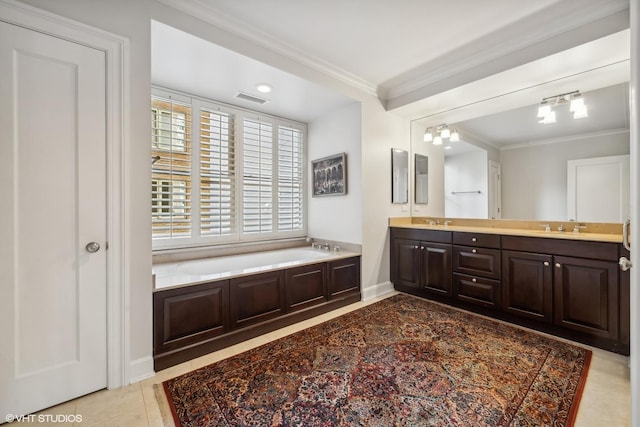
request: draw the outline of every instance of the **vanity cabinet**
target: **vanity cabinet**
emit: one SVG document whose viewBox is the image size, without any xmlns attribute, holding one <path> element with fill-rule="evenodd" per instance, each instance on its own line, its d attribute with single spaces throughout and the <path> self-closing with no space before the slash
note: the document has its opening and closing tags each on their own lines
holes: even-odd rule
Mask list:
<svg viewBox="0 0 640 427">
<path fill-rule="evenodd" d="M 561 327 L 565 331 L 574 331 L 596 339 L 607 339 L 606 345 L 619 345 L 621 341 L 620 329 L 625 315 L 620 297 L 622 283 L 617 261 L 620 253 L 620 245 L 614 243 L 506 236 L 502 236 L 504 265 L 503 284 L 503 306 L 504 310 L 516 315 L 532 318 Z"/>
<path fill-rule="evenodd" d="M 391 229 L 392 238 L 391 255 L 392 259 L 391 270 L 392 281 L 398 290 L 417 291 L 449 298 L 452 294 L 452 233 L 444 231 L 405 229 Z"/>
<path fill-rule="evenodd" d="M 619 270 L 618 258 L 629 254 L 619 243 L 567 239 L 461 232 L 391 227 L 391 280 L 397 290 L 432 299 L 622 354 L 629 354 L 630 329 L 629 312 L 630 274 Z"/>
<path fill-rule="evenodd" d="M 465 302 L 489 308 L 496 309 L 500 307 L 500 279 L 501 273 L 500 236 L 487 234 L 453 232 L 453 291 L 456 298 Z"/>
</svg>

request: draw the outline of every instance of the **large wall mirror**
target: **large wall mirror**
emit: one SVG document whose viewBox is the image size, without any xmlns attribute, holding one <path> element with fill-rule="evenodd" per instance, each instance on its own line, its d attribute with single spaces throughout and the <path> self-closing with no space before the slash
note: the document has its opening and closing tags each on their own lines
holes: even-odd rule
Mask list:
<svg viewBox="0 0 640 427">
<path fill-rule="evenodd" d="M 409 183 L 408 185 L 409 173 L 409 155 L 408 151 L 395 148 L 391 150 L 392 157 L 391 167 L 392 165 L 392 202 L 397 204 L 408 203 Z"/>
<path fill-rule="evenodd" d="M 423 132 L 428 128 L 446 124 L 451 131 L 457 130 L 459 141 L 444 138 L 440 147 L 424 141 L 421 135 L 412 135 L 412 151 L 442 157 L 443 171 L 431 169 L 430 174 L 442 173 L 444 183 L 442 191 L 437 194 L 432 188 L 429 198 L 443 197 L 443 212 L 432 212 L 433 216 L 472 218 L 494 218 L 549 221 L 623 222 L 627 214 L 623 205 L 617 217 L 605 220 L 595 211 L 582 210 L 581 217 L 572 217 L 569 198 L 577 192 L 569 189 L 570 162 L 583 159 L 619 159 L 629 154 L 629 31 L 625 30 L 541 60 L 529 67 L 521 67 L 495 79 L 483 79 L 480 90 L 468 85 L 464 89 L 442 94 L 435 104 L 444 106 L 440 112 L 413 121 L 412 132 Z M 555 96 L 578 91 L 587 106 L 587 117 L 575 118 L 568 102 L 557 102 Z M 549 98 L 556 115 L 554 123 L 539 123 L 538 110 L 544 98 Z M 623 190 L 602 188 L 603 196 L 597 196 L 585 205 L 597 206 L 605 201 L 606 192 Z M 505 90 L 501 81 L 525 82 L 520 90 Z M 493 96 L 488 95 L 488 87 L 497 88 Z M 622 182 L 620 188 L 628 188 L 628 183 Z M 625 168 L 611 168 L 612 173 Z"/>
</svg>

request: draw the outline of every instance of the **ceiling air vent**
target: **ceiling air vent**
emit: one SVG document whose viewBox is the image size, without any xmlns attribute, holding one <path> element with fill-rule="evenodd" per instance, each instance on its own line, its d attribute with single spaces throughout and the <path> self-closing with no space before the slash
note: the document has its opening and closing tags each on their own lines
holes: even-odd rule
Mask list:
<svg viewBox="0 0 640 427">
<path fill-rule="evenodd" d="M 248 101 L 254 102 L 259 104 L 263 104 L 267 102 L 268 102 L 268 100 L 263 98 L 258 97 L 241 92 L 239 92 L 234 96 L 237 98 Z"/>
</svg>

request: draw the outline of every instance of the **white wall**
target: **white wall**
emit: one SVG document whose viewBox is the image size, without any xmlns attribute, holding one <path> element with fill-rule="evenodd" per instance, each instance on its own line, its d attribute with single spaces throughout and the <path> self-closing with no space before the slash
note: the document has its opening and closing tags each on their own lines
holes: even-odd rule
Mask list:
<svg viewBox="0 0 640 427">
<path fill-rule="evenodd" d="M 445 216 L 453 218 L 488 218 L 488 156 L 486 151 L 476 151 L 445 157 L 444 174 L 444 190 Z M 467 191 L 480 191 L 480 194 L 473 193 L 463 194 L 451 194 L 455 192 L 465 192 Z"/>
<path fill-rule="evenodd" d="M 389 236 L 388 217 L 409 216 L 409 204 L 391 204 L 391 147 L 410 151 L 410 130 L 409 121 L 387 113 L 375 98 L 363 98 L 362 111 L 362 181 L 363 185 L 362 196 L 362 278 L 363 298 L 368 299 L 391 289 L 389 263 Z"/>
<path fill-rule="evenodd" d="M 629 132 L 622 132 L 605 135 L 582 136 L 560 142 L 503 150 L 501 156 L 503 218 L 529 220 L 527 219 L 567 221 L 567 160 L 629 154 Z"/>
<path fill-rule="evenodd" d="M 309 172 L 308 195 L 308 235 L 316 239 L 362 244 L 362 170 L 361 141 L 362 117 L 361 106 L 359 102 L 354 103 L 326 115 L 308 124 L 308 165 L 313 160 L 344 152 L 347 159 L 347 194 L 343 196 L 334 196 L 312 197 L 312 188 L 311 175 Z"/>
</svg>

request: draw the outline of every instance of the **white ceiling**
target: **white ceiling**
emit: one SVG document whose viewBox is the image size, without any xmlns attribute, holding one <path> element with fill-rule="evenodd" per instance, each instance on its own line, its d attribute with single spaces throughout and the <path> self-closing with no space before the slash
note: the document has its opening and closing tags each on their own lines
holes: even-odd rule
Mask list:
<svg viewBox="0 0 640 427">
<path fill-rule="evenodd" d="M 555 73 L 554 78 L 572 68 L 539 62 L 534 74 L 527 76 L 527 66 L 531 61 L 620 30 L 620 25 L 629 25 L 624 14 L 628 7 L 627 0 L 583 0 L 576 2 L 557 0 L 522 1 L 504 0 L 404 0 L 395 2 L 383 0 L 157 0 L 195 16 L 261 48 L 267 49 L 380 98 L 381 103 L 394 112 L 410 119 L 418 119 L 440 112 L 446 103 L 450 109 L 467 101 L 471 91 L 455 91 L 471 81 L 482 81 L 497 72 L 512 69 L 518 82 L 512 82 L 512 88 L 539 83 L 544 80 L 547 72 Z M 152 81 L 157 84 L 213 98 L 221 101 L 307 122 L 354 100 L 317 83 L 313 83 L 279 69 L 278 64 L 267 65 L 249 57 L 254 52 L 246 51 L 246 56 L 157 22 L 152 22 Z M 233 96 L 239 91 L 268 98 L 269 102 L 261 106 L 237 100 Z M 265 97 L 255 90 L 255 83 L 269 82 L 275 90 Z M 571 64 L 582 67 L 590 59 L 573 55 Z M 451 95 L 443 105 L 441 93 Z M 484 84 L 485 98 L 492 85 Z"/>
</svg>

